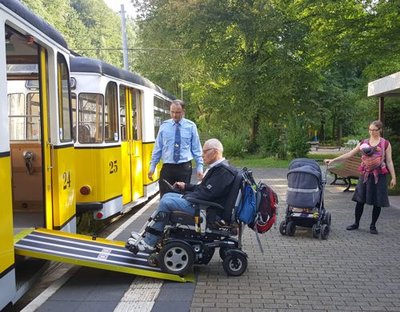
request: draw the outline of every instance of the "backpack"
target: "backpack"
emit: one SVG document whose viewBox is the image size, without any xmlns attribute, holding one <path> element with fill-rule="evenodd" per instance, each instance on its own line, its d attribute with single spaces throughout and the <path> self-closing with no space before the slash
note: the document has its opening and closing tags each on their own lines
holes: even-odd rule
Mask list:
<svg viewBox="0 0 400 312">
<path fill-rule="evenodd" d="M 264 233 L 268 231 L 276 221 L 276 213 L 278 202 L 278 197 L 276 193 L 267 184 L 260 182 L 257 187 L 256 202 L 256 216 L 253 223 L 248 225 L 255 231 L 259 233 Z"/>
<path fill-rule="evenodd" d="M 252 186 L 249 182 L 244 179 L 241 191 L 242 191 L 242 197 L 240 203 L 236 212 L 236 219 L 248 225 L 254 222 L 256 217 L 256 193 Z"/>
<path fill-rule="evenodd" d="M 241 222 L 246 224 L 252 229 L 258 233 L 264 233 L 268 231 L 276 221 L 276 210 L 278 202 L 277 194 L 267 185 L 259 181 L 258 186 L 255 182 L 251 171 L 244 167 L 243 174 L 242 199 L 236 214 L 236 218 Z"/>
</svg>

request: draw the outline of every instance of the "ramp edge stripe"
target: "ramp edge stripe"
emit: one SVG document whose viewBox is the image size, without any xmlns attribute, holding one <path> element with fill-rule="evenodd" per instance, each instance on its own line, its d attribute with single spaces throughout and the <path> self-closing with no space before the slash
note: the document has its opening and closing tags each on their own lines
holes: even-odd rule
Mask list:
<svg viewBox="0 0 400 312">
<path fill-rule="evenodd" d="M 89 253 L 99 253 L 103 252 L 107 248 L 105 247 L 98 247 L 98 250 L 94 250 L 81 248 L 70 246 L 66 246 L 64 245 L 47 242 L 39 241 L 27 238 L 15 243 L 15 247 L 20 248 L 30 248 L 30 245 L 24 245 L 24 243 L 29 242 L 40 244 L 44 246 L 49 246 L 58 247 L 63 249 L 70 250 L 83 251 Z M 116 249 L 110 248 L 111 251 L 122 252 L 122 254 L 113 254 L 113 256 L 123 258 L 131 259 L 132 253 L 127 250 Z M 88 244 L 86 244 L 82 246 L 91 246 Z M 147 258 L 143 260 L 147 261 Z M 139 258 L 134 258 L 137 259 L 141 259 Z"/>
<path fill-rule="evenodd" d="M 81 240 L 98 242 L 102 243 L 111 244 L 118 246 L 124 246 L 125 243 L 120 241 L 115 241 L 97 237 L 93 240 L 93 236 L 86 235 L 74 233 L 61 232 L 61 231 L 45 229 L 46 228 L 38 228 L 34 230 L 36 231 L 35 232 L 43 233 L 51 235 L 60 237 L 61 236 L 65 237 L 69 237 Z"/>
<path fill-rule="evenodd" d="M 85 245 L 100 246 L 98 247 L 104 246 L 116 248 L 125 249 L 125 243 L 122 245 L 116 245 L 111 242 L 112 241 L 104 242 L 100 242 L 96 240 L 82 240 L 74 237 L 68 236 L 61 236 L 53 235 L 46 233 L 42 233 L 35 231 L 34 231 L 27 236 L 30 236 L 36 237 L 38 238 L 51 240 L 60 241 L 65 241 L 70 242 L 76 244 Z"/>
</svg>

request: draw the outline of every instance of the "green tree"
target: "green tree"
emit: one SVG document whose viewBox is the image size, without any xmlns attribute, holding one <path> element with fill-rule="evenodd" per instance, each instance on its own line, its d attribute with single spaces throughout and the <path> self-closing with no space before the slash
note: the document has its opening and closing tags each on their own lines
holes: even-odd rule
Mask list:
<svg viewBox="0 0 400 312">
<path fill-rule="evenodd" d="M 52 1 L 46 0 L 23 0 L 24 3 L 37 14 L 61 32 L 66 40 L 70 49 L 83 56 L 92 57 L 97 58 L 120 67 L 122 66 L 122 46 L 121 25 L 120 16 L 107 7 L 103 0 L 56 0 Z M 128 18 L 127 28 L 129 37 L 133 40 L 133 21 Z"/>
<path fill-rule="evenodd" d="M 305 66 L 303 38 L 307 30 L 294 19 L 284 3 L 279 1 L 219 1 L 215 0 L 199 1 L 192 0 L 184 2 L 169 0 L 148 1 L 141 2 L 143 20 L 139 22 L 142 44 L 171 47 L 171 43 L 188 51 L 184 55 L 186 62 L 178 61 L 176 55 L 172 62 L 176 65 L 171 65 L 164 74 L 170 75 L 169 71 L 182 73 L 179 77 L 187 89 L 191 105 L 196 107 L 196 117 L 203 129 L 210 134 L 222 131 L 229 133 L 246 133 L 248 151 L 256 151 L 259 147 L 256 138 L 259 132 L 260 125 L 278 120 L 294 110 L 302 112 L 306 109 L 312 111 L 313 102 L 304 91 L 313 81 L 312 73 Z M 151 79 L 158 79 L 151 74 L 151 65 L 140 70 L 149 73 Z"/>
</svg>

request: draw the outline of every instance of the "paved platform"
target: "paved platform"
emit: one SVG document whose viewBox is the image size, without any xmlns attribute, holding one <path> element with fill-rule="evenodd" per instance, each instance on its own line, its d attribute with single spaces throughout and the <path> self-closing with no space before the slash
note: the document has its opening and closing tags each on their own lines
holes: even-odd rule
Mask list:
<svg viewBox="0 0 400 312">
<path fill-rule="evenodd" d="M 199 266 L 195 267 L 196 283 L 176 283 L 118 273 L 86 268 L 72 267 L 63 275 L 22 311 L 123 311 L 180 312 L 277 311 L 400 311 L 400 198 L 391 197 L 392 207 L 383 208 L 377 227 L 379 235 L 369 234 L 372 208 L 366 205 L 359 231 L 345 231 L 346 226 L 354 222 L 354 204 L 351 200 L 352 193 L 342 191 L 344 187 L 327 185 L 324 196 L 326 209 L 332 214 L 331 234 L 327 240 L 313 239 L 310 229 L 297 229 L 294 237 L 282 236 L 277 228 L 284 216 L 287 182 L 285 169 L 256 170 L 253 172 L 257 180 L 263 180 L 277 191 L 280 200 L 277 226 L 261 237 L 264 254 L 260 253 L 255 234 L 250 230 L 246 231 L 244 237 L 244 250 L 248 253 L 249 261 L 248 269 L 241 277 L 227 277 L 223 271 L 222 262 L 216 254 L 207 266 Z M 157 205 L 155 200 L 141 216 L 136 215 L 115 234 L 115 239 L 126 240 L 131 230 L 138 230 Z"/>
</svg>

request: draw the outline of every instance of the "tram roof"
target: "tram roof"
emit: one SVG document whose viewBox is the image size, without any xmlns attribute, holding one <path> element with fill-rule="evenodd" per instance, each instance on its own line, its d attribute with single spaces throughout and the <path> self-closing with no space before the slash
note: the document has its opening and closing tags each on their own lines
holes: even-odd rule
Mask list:
<svg viewBox="0 0 400 312">
<path fill-rule="evenodd" d="M 397 72 L 368 83 L 368 96 L 378 96 L 382 97 L 389 96 L 400 96 L 400 72 Z"/>
<path fill-rule="evenodd" d="M 67 44 L 61 33 L 48 23 L 44 20 L 36 15 L 18 0 L 0 0 L 0 4 L 1 4 L 12 11 L 25 20 L 52 39 L 62 46 L 67 48 Z"/>
<path fill-rule="evenodd" d="M 106 75 L 123 80 L 143 86 L 150 88 L 172 99 L 175 99 L 175 96 L 160 87 L 149 80 L 135 73 L 116 67 L 105 62 L 100 60 L 91 58 L 83 57 L 71 57 L 70 59 L 71 73 L 76 72 L 99 73 L 97 74 Z"/>
</svg>

